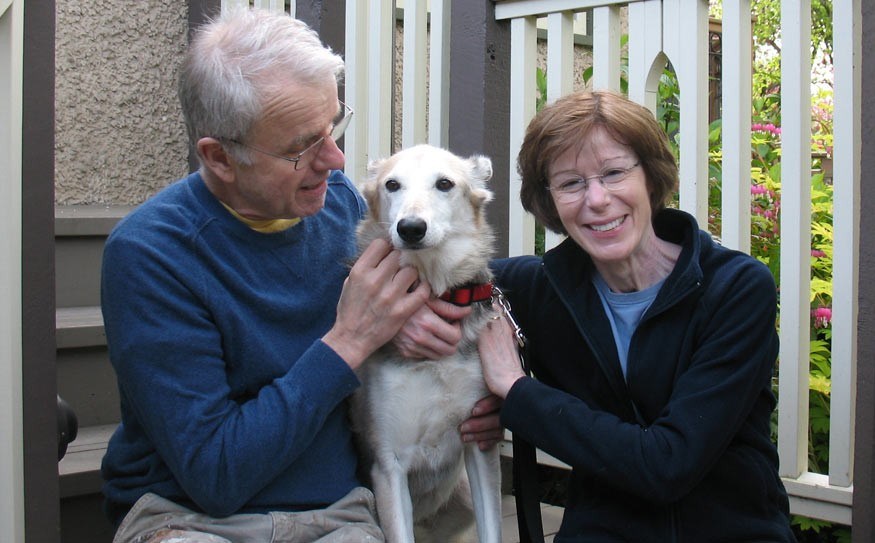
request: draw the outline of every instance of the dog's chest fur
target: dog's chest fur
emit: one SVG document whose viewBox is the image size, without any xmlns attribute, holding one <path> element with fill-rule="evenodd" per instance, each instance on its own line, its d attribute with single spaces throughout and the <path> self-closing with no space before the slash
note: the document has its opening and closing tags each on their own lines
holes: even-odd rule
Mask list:
<svg viewBox="0 0 875 543">
<path fill-rule="evenodd" d="M 476 351 L 466 355 L 457 355 L 437 361 L 412 361 L 391 355 L 373 364 L 366 364 L 361 376 L 365 386 L 361 392 L 368 402 L 380 402 L 380 409 L 368 411 L 370 434 L 361 437 L 369 442 L 369 449 L 393 452 L 408 471 L 440 468 L 430 460 L 445 457 L 456 462 L 460 460 L 462 446 L 457 427 L 469 417 L 473 404 L 487 394 Z"/>
<path fill-rule="evenodd" d="M 462 350 L 456 355 L 439 360 L 412 361 L 389 353 L 364 365 L 360 374 L 364 386 L 353 396 L 353 417 L 365 465 L 389 461 L 408 474 L 408 486 L 413 505 L 413 521 L 430 515 L 449 499 L 464 472 L 463 447 L 458 428 L 468 418 L 475 402 L 488 394 L 482 375 L 475 343 Z"/>
</svg>

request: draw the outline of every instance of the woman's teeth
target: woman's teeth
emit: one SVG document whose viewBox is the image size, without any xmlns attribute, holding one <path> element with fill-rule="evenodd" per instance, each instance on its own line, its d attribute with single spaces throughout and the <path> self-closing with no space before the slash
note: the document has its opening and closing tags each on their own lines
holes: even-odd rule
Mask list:
<svg viewBox="0 0 875 543">
<path fill-rule="evenodd" d="M 605 232 L 613 229 L 617 227 L 624 222 L 626 216 L 624 216 L 608 223 L 599 225 L 591 224 L 588 226 L 592 229 L 598 232 Z"/>
</svg>

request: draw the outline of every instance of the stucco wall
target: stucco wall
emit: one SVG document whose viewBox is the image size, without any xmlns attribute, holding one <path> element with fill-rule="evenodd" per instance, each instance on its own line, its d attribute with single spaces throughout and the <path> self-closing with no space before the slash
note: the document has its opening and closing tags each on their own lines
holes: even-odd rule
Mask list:
<svg viewBox="0 0 875 543">
<path fill-rule="evenodd" d="M 187 141 L 176 94 L 176 73 L 186 42 L 188 2 L 177 0 L 118 1 L 113 0 L 65 0 L 57 3 L 56 36 L 56 204 L 138 204 L 164 186 L 187 173 Z"/>
</svg>

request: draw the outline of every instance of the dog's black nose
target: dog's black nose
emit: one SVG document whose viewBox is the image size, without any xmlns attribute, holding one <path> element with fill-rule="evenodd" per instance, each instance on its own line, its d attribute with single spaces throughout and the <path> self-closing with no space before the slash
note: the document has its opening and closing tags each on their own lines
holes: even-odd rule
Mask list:
<svg viewBox="0 0 875 543">
<path fill-rule="evenodd" d="M 419 218 L 404 218 L 399 221 L 397 225 L 397 231 L 400 237 L 407 243 L 417 243 L 423 239 L 427 230 L 427 223 L 423 220 Z"/>
</svg>

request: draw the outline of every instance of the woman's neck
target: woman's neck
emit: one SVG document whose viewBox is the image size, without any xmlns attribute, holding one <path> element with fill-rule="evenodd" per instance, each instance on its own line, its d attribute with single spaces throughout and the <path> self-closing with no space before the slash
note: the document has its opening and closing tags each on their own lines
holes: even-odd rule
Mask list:
<svg viewBox="0 0 875 543">
<path fill-rule="evenodd" d="M 681 252 L 681 246 L 661 239 L 654 235 L 648 242 L 626 260 L 611 262 L 593 261 L 596 268 L 612 291 L 625 293 L 643 290 L 665 279 L 673 270 Z"/>
</svg>

